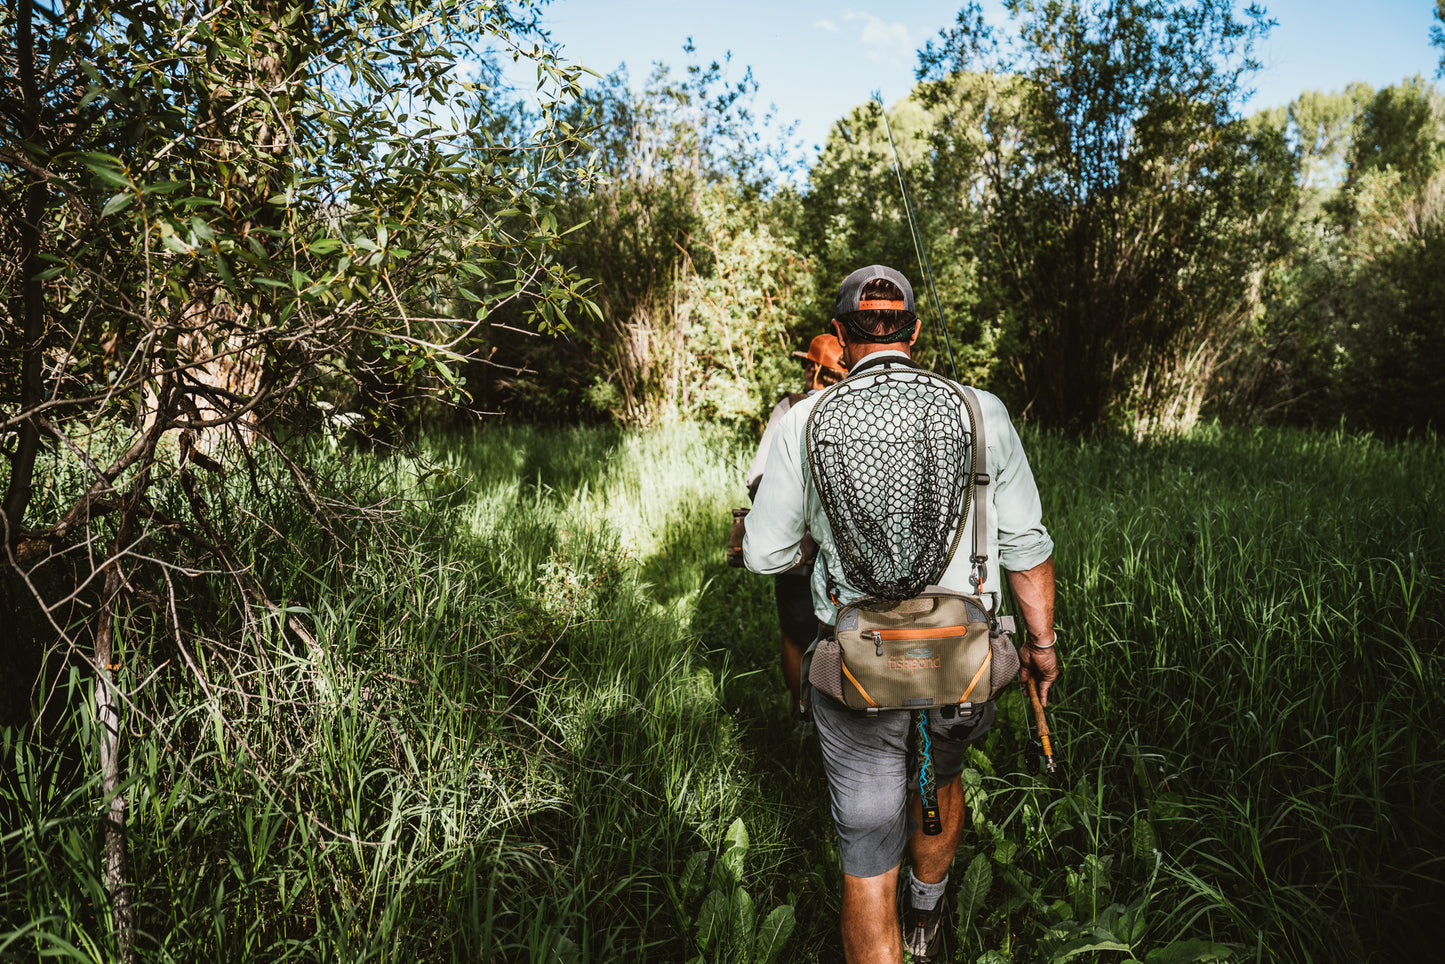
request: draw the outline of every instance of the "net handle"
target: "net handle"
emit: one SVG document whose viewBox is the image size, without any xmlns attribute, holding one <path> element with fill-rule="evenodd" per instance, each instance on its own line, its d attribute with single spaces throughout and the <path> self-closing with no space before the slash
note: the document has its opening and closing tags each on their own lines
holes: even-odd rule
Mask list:
<svg viewBox="0 0 1445 964">
<path fill-rule="evenodd" d="M 976 594 L 982 598 L 988 574 L 987 564 L 988 556 L 987 533 L 986 527 L 988 496 L 986 491 L 980 492 L 979 488 L 985 488 L 992 482 L 987 470 L 987 454 L 985 429 L 981 408 L 975 391 L 972 387 L 959 385 L 968 409 L 974 432 L 972 442 L 974 449 L 972 458 L 974 471 L 971 483 L 974 516 L 973 537 L 973 551 L 970 560 L 974 567 L 973 581 Z"/>
</svg>

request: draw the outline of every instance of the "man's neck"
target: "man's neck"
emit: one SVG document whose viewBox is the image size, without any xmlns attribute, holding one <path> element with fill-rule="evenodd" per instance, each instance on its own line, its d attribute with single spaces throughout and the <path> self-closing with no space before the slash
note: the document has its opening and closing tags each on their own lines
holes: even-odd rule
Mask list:
<svg viewBox="0 0 1445 964">
<path fill-rule="evenodd" d="M 846 344 L 844 354 L 849 363 L 850 370 L 869 356 L 885 352 L 899 352 L 911 358 L 910 345 L 905 342 L 882 344 L 876 344 L 864 342 L 855 342 Z"/>
</svg>

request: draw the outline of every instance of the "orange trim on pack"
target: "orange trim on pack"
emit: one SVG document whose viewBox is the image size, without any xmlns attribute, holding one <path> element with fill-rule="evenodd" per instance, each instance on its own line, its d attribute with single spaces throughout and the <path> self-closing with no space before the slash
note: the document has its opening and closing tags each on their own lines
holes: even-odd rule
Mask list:
<svg viewBox="0 0 1445 964">
<path fill-rule="evenodd" d="M 875 310 L 890 310 L 907 311 L 906 301 L 873 299 L 860 301 L 858 307 L 858 311 Z"/>
<path fill-rule="evenodd" d="M 968 698 L 986 670 L 988 670 L 990 666 L 992 658 L 992 650 L 990 647 L 978 671 L 976 672 L 969 685 L 957 702 L 962 703 L 968 701 Z"/>
<path fill-rule="evenodd" d="M 870 706 L 875 708 L 879 706 L 849 671 L 845 663 L 841 665 L 842 671 L 852 683 L 859 693 L 860 693 Z"/>
</svg>

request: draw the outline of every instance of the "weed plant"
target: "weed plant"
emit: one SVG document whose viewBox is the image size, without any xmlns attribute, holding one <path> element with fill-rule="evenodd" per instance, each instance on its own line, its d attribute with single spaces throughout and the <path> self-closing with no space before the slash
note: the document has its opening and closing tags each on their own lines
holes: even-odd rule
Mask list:
<svg viewBox="0 0 1445 964">
<path fill-rule="evenodd" d="M 249 563 L 321 643 L 308 648 L 272 614 L 228 621 L 222 582 L 192 595 L 194 616 L 181 642 L 138 610 L 119 626 L 127 651 L 126 828 L 140 961 L 181 961 L 837 961 L 839 870 L 815 737 L 791 715 L 778 670 L 771 582 L 725 565 L 722 547 L 752 442 L 697 425 L 646 433 L 502 427 L 430 440 L 424 457 L 371 458 L 339 447 L 312 453 L 318 469 L 371 509 L 318 527 L 283 491 L 226 491 Z M 1445 767 L 1432 726 L 1442 715 L 1442 449 L 1435 437 L 1394 444 L 1352 435 L 1205 430 L 1164 442 L 1026 437 L 1057 548 L 1060 645 L 1066 668 L 1050 709 L 1063 771 L 1047 781 L 1023 770 L 1028 723 L 1017 691 L 1003 697 L 999 722 L 964 774 L 972 821 L 950 883 L 950 959 L 964 961 L 1387 961 L 1429 958 L 1442 934 Z M 115 960 L 103 873 L 95 730 L 83 667 L 52 665 L 44 727 L 0 732 L 0 960 Z"/>
</svg>

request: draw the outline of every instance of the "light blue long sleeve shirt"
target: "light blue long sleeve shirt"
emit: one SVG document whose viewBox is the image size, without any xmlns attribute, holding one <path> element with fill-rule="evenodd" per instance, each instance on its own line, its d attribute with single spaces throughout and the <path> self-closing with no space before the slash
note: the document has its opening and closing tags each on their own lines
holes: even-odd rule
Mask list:
<svg viewBox="0 0 1445 964">
<path fill-rule="evenodd" d="M 809 530 L 820 547 L 811 582 L 815 613 L 824 623 L 835 623 L 837 608 L 829 597 L 830 576 L 839 605 L 847 605 L 864 595 L 847 581 L 829 522 L 809 470 L 805 437 L 808 416 L 821 395 L 815 394 L 792 406 L 777 425 L 759 490 L 747 519 L 743 550 L 747 569 L 768 575 L 787 571 L 800 563 L 803 532 Z M 988 575 L 983 591 L 997 593 L 1001 589 L 1000 568 L 1016 572 L 1033 568 L 1051 557 L 1054 544 L 1043 523 L 1038 489 L 1018 435 L 1002 402 L 994 395 L 976 389 L 984 425 L 985 469 L 992 482 L 975 490 L 987 500 Z M 971 506 L 960 544 L 938 583 L 945 588 L 972 593 L 970 561 L 974 510 Z M 903 352 L 885 352 L 901 359 L 908 358 Z"/>
</svg>

